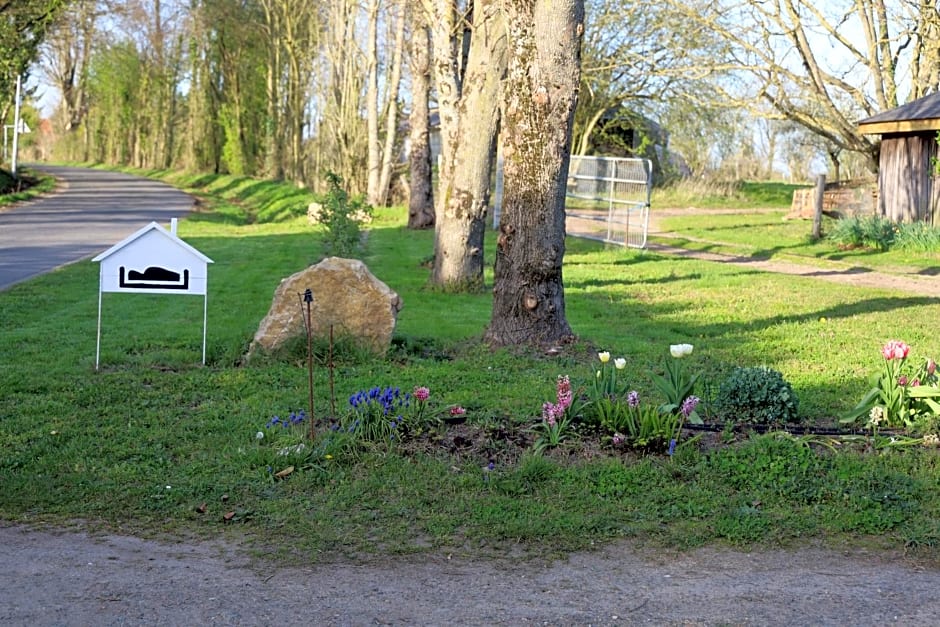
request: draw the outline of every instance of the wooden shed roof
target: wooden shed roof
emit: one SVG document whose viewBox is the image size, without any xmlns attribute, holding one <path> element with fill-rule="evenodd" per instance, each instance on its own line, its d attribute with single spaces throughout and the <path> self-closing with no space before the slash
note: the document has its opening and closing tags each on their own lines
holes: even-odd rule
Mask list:
<svg viewBox="0 0 940 627">
<path fill-rule="evenodd" d="M 862 120 L 858 122 L 858 128 L 860 133 L 869 135 L 891 133 L 905 133 L 940 130 L 940 93 L 935 93 L 918 99 L 901 106 Z"/>
</svg>

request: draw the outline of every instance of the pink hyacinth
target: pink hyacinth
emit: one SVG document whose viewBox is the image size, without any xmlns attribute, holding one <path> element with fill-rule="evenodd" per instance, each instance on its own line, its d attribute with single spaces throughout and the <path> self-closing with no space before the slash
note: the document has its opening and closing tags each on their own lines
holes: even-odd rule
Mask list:
<svg viewBox="0 0 940 627">
<path fill-rule="evenodd" d="M 573 400 L 573 394 L 571 389 L 570 380 L 567 375 L 559 375 L 557 381 L 557 403 L 563 410 L 568 408 L 571 404 Z"/>
<path fill-rule="evenodd" d="M 459 406 L 455 406 L 450 409 L 450 414 L 451 416 L 455 416 L 462 415 L 466 413 L 466 411 L 464 407 L 457 405 Z"/>
<path fill-rule="evenodd" d="M 548 425 L 553 426 L 557 423 L 558 420 L 564 416 L 566 408 L 562 405 L 549 402 L 545 402 L 543 405 L 542 414 L 542 418 Z"/>
<path fill-rule="evenodd" d="M 882 350 L 883 357 L 887 360 L 898 359 L 904 360 L 908 355 L 910 349 L 908 345 L 902 341 L 896 340 L 891 340 L 885 344 Z"/>
<path fill-rule="evenodd" d="M 430 393 L 428 387 L 415 387 L 413 393 L 415 399 L 422 402 L 426 401 L 429 397 Z"/>
</svg>

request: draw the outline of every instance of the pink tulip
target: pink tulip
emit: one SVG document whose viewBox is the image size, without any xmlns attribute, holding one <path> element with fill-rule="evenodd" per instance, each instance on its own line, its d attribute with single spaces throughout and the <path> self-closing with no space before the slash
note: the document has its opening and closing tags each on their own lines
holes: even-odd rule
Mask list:
<svg viewBox="0 0 940 627">
<path fill-rule="evenodd" d="M 904 359 L 908 356 L 909 350 L 909 346 L 902 341 L 896 340 L 892 340 L 885 344 L 882 350 L 883 357 L 887 360 L 898 359 Z"/>
</svg>

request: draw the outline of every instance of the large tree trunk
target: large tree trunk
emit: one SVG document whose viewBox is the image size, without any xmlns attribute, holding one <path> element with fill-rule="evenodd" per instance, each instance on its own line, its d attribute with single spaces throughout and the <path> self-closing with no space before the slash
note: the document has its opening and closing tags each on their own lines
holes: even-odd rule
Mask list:
<svg viewBox="0 0 940 627">
<path fill-rule="evenodd" d="M 435 221 L 432 180 L 432 168 L 429 135 L 429 129 L 430 47 L 430 38 L 424 17 L 420 11 L 416 11 L 415 19 L 416 23 L 412 35 L 411 49 L 412 109 L 409 119 L 410 127 L 409 144 L 410 187 L 408 229 L 422 229 L 432 227 Z"/>
<path fill-rule="evenodd" d="M 503 132 L 505 189 L 496 257 L 494 299 L 491 322 L 485 336 L 492 345 L 545 345 L 571 340 L 572 333 L 565 316 L 562 267 L 565 245 L 565 186 L 569 163 L 570 141 L 580 75 L 580 45 L 583 32 L 584 0 L 502 0 L 510 42 L 507 77 L 503 95 Z"/>
<path fill-rule="evenodd" d="M 506 35 L 504 21 L 496 0 L 475 0 L 473 11 L 473 28 L 462 91 L 457 107 L 456 133 L 449 157 L 445 155 L 440 190 L 440 209 L 437 214 L 434 263 L 431 281 L 436 285 L 459 290 L 477 290 L 483 288 L 483 246 L 498 117 L 498 102 L 500 82 L 505 66 Z"/>
</svg>

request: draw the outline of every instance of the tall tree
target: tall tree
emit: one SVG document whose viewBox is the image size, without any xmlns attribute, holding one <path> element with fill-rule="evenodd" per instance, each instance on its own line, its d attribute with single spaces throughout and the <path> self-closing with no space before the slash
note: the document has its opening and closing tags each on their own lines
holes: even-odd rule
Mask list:
<svg viewBox="0 0 940 627">
<path fill-rule="evenodd" d="M 392 1 L 386 22 L 390 23 L 386 40 L 389 49 L 387 55 L 388 61 L 383 82 L 386 86 L 384 99 L 380 96 L 379 79 L 381 67 L 378 50 L 379 0 L 371 0 L 368 9 L 367 62 L 368 72 L 367 101 L 368 153 L 368 203 L 377 206 L 383 206 L 387 203 L 398 130 L 398 108 L 405 43 L 405 27 L 404 0 Z M 384 138 L 379 128 L 384 120 Z"/>
<path fill-rule="evenodd" d="M 479 290 L 483 288 L 483 247 L 498 120 L 499 91 L 506 60 L 507 36 L 498 0 L 474 0 L 469 8 L 467 28 L 462 28 L 457 7 L 451 0 L 433 0 L 429 15 L 432 26 L 442 143 L 442 158 L 436 219 L 434 259 L 431 281 L 435 285 L 454 290 Z M 463 40 L 456 36 L 471 33 L 465 58 Z"/>
<path fill-rule="evenodd" d="M 495 268 L 494 303 L 486 340 L 493 345 L 544 345 L 567 341 L 573 336 L 566 318 L 562 270 L 565 247 L 565 195 L 572 129 L 580 77 L 580 50 L 584 27 L 584 0 L 501 0 L 510 40 L 506 83 L 502 100 L 505 185 Z"/>
<path fill-rule="evenodd" d="M 38 57 L 40 48 L 57 17 L 67 4 L 67 0 L 32 0 L 28 2 L 20 2 L 12 0 L 0 0 L 0 95 L 0 119 L 6 118 L 7 112 L 13 105 L 17 77 L 27 74 L 29 67 Z"/>
<path fill-rule="evenodd" d="M 573 134 L 573 150 L 579 155 L 593 152 L 596 131 L 603 121 L 631 117 L 634 124 L 643 115 L 661 114 L 662 103 L 695 97 L 701 100 L 700 93 L 710 89 L 701 69 L 713 59 L 723 57 L 723 49 L 728 46 L 705 25 L 690 22 L 666 3 L 654 0 L 586 0 L 586 22 L 582 56 L 582 76 Z M 706 11 L 712 0 L 686 0 L 686 5 L 702 5 Z M 642 125 L 634 125 L 635 130 L 642 130 Z"/>
<path fill-rule="evenodd" d="M 664 0 L 690 24 L 708 28 L 731 45 L 730 53 L 702 67 L 703 73 L 717 69 L 737 75 L 739 81 L 718 83 L 720 100 L 725 106 L 750 110 L 760 116 L 766 104 L 773 108 L 776 117 L 800 124 L 841 150 L 866 154 L 873 169 L 877 167 L 878 140 L 857 134 L 856 123 L 861 119 L 938 89 L 940 34 L 937 5 L 919 0 L 903 0 L 890 4 L 882 0 L 839 0 L 823 3 L 812 0 L 722 0 L 709 8 L 689 5 L 683 0 Z"/>
<path fill-rule="evenodd" d="M 314 156 L 314 166 L 316 173 L 333 172 L 343 179 L 351 194 L 366 192 L 367 182 L 361 174 L 367 170 L 368 133 L 361 112 L 363 101 L 365 69 L 363 65 L 363 55 L 358 45 L 357 29 L 361 16 L 359 4 L 356 0 L 330 0 L 322 5 L 326 31 L 320 46 L 321 62 L 319 70 L 317 101 L 316 148 Z"/>
<path fill-rule="evenodd" d="M 109 10 L 107 6 L 98 0 L 72 0 L 67 9 L 54 25 L 43 47 L 42 64 L 45 75 L 61 95 L 61 104 L 65 130 L 71 131 L 79 129 L 87 112 L 87 78 L 88 66 L 97 31 L 97 20 Z"/>
<path fill-rule="evenodd" d="M 410 65 L 412 106 L 409 116 L 409 206 L 408 229 L 424 229 L 434 225 L 435 219 L 432 178 L 432 169 L 429 130 L 430 52 L 431 40 L 424 13 L 419 10 L 412 12 L 413 25 L 410 44 Z"/>
</svg>

